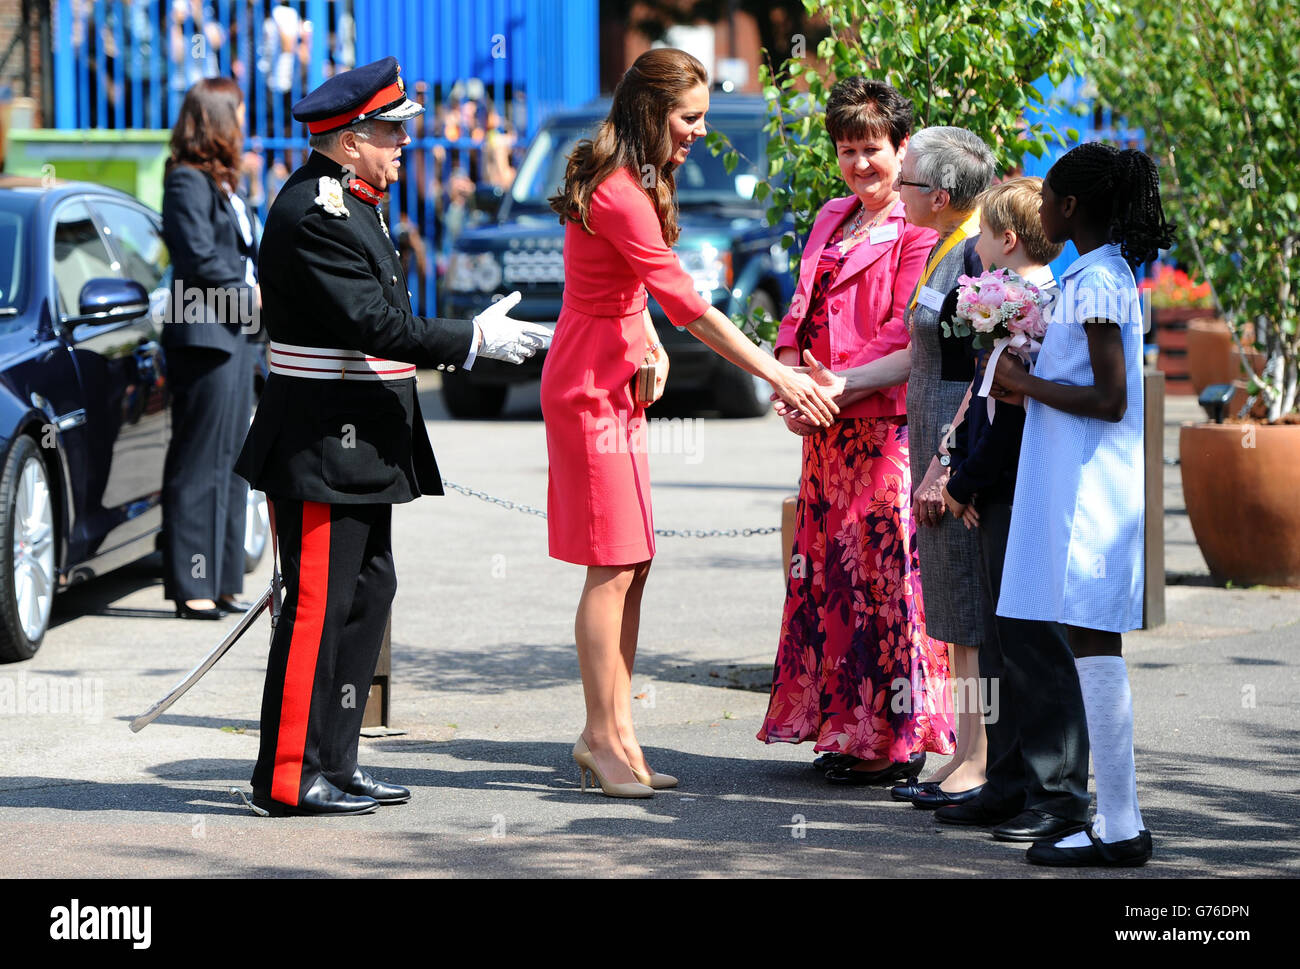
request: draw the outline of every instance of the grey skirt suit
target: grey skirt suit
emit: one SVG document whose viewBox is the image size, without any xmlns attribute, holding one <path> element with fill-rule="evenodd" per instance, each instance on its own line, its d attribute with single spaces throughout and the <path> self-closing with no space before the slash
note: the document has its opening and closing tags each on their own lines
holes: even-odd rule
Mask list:
<svg viewBox="0 0 1300 969">
<path fill-rule="evenodd" d="M 978 647 L 996 634 L 991 600 L 981 580 L 982 569 L 979 534 L 945 512 L 939 526 L 918 525 L 917 540 L 927 631 L 932 638 L 969 647 Z M 905 314 L 911 336 L 911 372 L 908 380 L 907 405 L 911 473 L 915 488 L 920 485 L 943 436 L 953 422 L 970 381 L 944 379 L 939 311 L 917 301 Z M 944 295 L 956 286 L 961 274 L 981 271 L 969 239 L 954 246 L 939 263 L 924 284 Z"/>
</svg>

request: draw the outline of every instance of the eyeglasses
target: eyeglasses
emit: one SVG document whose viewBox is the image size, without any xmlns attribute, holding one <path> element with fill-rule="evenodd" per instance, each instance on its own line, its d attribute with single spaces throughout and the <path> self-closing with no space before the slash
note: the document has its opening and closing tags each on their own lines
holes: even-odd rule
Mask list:
<svg viewBox="0 0 1300 969">
<path fill-rule="evenodd" d="M 923 189 L 929 190 L 933 187 L 925 183 L 921 183 L 912 181 L 904 180 L 900 178 L 896 179 L 896 185 L 901 186 L 906 185 L 916 187 Z"/>
</svg>

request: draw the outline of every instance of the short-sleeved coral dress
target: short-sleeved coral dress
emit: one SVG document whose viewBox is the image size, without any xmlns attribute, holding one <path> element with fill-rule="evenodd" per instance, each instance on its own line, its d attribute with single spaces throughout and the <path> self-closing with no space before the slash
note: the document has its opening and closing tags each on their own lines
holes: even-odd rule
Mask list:
<svg viewBox="0 0 1300 969">
<path fill-rule="evenodd" d="M 598 186 L 593 195 L 589 215 L 590 233 L 577 221 L 567 223 L 564 247 L 565 288 L 562 308 L 542 372 L 541 395 L 549 462 L 548 501 L 549 550 L 551 557 L 581 565 L 630 565 L 650 560 L 655 550 L 643 407 L 634 402 L 631 383 L 647 348 L 643 315 L 649 289 L 673 324 L 681 326 L 700 318 L 709 307 L 665 241 L 652 201 L 630 171 L 619 169 Z"/>
</svg>

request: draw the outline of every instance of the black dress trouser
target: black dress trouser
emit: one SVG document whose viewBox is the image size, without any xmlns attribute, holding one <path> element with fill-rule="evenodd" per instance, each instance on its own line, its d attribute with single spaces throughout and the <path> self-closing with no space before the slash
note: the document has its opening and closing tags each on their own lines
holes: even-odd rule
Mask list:
<svg viewBox="0 0 1300 969">
<path fill-rule="evenodd" d="M 995 701 L 985 723 L 988 742 L 987 784 L 979 799 L 988 808 L 1009 813 L 1021 809 L 1037 809 L 1059 817 L 1086 822 L 1089 799 L 1087 788 L 1089 749 L 1085 712 L 1074 659 L 1061 623 L 995 617 L 998 635 L 979 649 L 980 674 Z M 977 502 L 985 581 L 995 608 L 1000 591 L 1012 511 L 1010 502 Z M 1021 577 L 1021 581 L 1034 582 L 1037 577 Z"/>
<path fill-rule="evenodd" d="M 260 747 L 251 782 L 256 793 L 295 807 L 319 776 L 344 789 L 357 767 L 359 733 L 397 584 L 391 549 L 391 504 L 347 505 L 272 499 L 285 594 L 284 605 L 271 642 L 262 704 Z"/>
<path fill-rule="evenodd" d="M 252 370 L 251 345 L 241 338 L 234 353 L 206 347 L 172 347 L 167 349 L 167 376 L 171 391 L 171 437 L 165 461 L 162 497 L 164 529 L 162 549 L 165 598 L 178 602 L 238 595 L 243 591 L 245 533 L 248 484 L 232 470 L 247 432 L 252 405 Z"/>
</svg>

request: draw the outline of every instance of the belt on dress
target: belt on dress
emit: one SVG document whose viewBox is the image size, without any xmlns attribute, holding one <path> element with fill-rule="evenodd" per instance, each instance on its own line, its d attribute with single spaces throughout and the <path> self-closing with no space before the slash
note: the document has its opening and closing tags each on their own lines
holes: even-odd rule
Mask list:
<svg viewBox="0 0 1300 969">
<path fill-rule="evenodd" d="M 637 296 L 621 299 L 617 298 L 598 300 L 589 300 L 566 292 L 563 297 L 563 303 L 574 310 L 592 316 L 621 318 L 642 312 L 648 303 L 646 294 L 643 289 Z"/>
<path fill-rule="evenodd" d="M 320 348 L 286 344 L 270 341 L 270 372 L 287 376 L 311 379 L 360 380 L 397 380 L 413 378 L 417 371 L 416 365 L 370 356 L 360 351 L 332 348 Z"/>
</svg>

